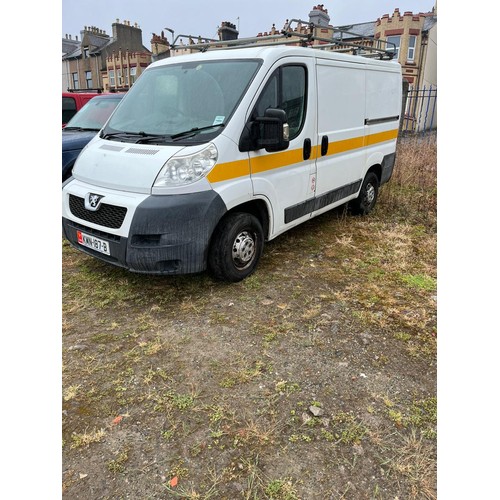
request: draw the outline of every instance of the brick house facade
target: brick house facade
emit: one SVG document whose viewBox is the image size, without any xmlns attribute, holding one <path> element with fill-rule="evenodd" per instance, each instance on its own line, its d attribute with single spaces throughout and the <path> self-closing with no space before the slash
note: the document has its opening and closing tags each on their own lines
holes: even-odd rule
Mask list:
<svg viewBox="0 0 500 500">
<path fill-rule="evenodd" d="M 151 52 L 142 43 L 142 31 L 135 22 L 134 26 L 128 21 L 119 22 L 118 18 L 112 26 L 112 36 L 107 35 L 105 31 L 93 26 L 84 28 L 80 33 L 82 38 L 78 44 L 78 36 L 73 40 L 67 35 L 63 42 L 63 55 L 62 59 L 63 71 L 63 91 L 72 90 L 102 90 L 107 91 L 128 88 L 133 81 L 151 61 Z M 116 71 L 114 80 L 117 85 L 111 85 L 108 73 L 110 69 Z M 64 53 L 65 47 L 75 49 Z"/>
</svg>

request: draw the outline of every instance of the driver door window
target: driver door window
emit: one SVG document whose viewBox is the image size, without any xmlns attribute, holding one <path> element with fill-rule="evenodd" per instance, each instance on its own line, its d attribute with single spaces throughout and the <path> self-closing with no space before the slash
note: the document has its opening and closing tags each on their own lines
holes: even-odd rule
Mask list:
<svg viewBox="0 0 500 500">
<path fill-rule="evenodd" d="M 264 116 L 265 110 L 269 108 L 278 108 L 284 110 L 287 114 L 287 118 L 290 129 L 290 141 L 298 136 L 302 128 L 304 122 L 306 109 L 306 88 L 307 80 L 306 67 L 299 65 L 290 65 L 278 68 L 270 78 L 255 107 L 251 117 Z"/>
</svg>

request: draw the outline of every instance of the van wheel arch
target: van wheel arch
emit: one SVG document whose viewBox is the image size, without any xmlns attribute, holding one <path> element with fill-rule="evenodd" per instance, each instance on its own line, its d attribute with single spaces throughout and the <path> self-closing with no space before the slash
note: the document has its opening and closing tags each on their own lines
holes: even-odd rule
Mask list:
<svg viewBox="0 0 500 500">
<path fill-rule="evenodd" d="M 232 208 L 226 215 L 235 212 L 242 212 L 250 214 L 256 217 L 259 221 L 262 227 L 264 234 L 265 240 L 267 240 L 269 236 L 270 224 L 270 212 L 266 203 L 264 200 L 259 199 L 247 202 Z"/>
<path fill-rule="evenodd" d="M 381 175 L 381 165 L 375 165 L 370 168 L 366 174 L 363 180 L 358 197 L 349 203 L 349 207 L 352 214 L 357 215 L 367 215 L 373 210 L 377 201 L 380 187 Z"/>
</svg>

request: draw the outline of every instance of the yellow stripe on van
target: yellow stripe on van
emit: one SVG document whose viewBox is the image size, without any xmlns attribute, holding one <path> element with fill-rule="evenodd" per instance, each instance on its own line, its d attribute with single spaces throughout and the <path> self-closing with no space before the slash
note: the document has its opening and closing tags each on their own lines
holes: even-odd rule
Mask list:
<svg viewBox="0 0 500 500">
<path fill-rule="evenodd" d="M 365 137 L 357 137 L 349 139 L 337 141 L 330 143 L 328 149 L 328 156 L 341 153 L 352 150 L 361 148 L 366 144 L 364 143 Z"/>
<path fill-rule="evenodd" d="M 250 171 L 250 162 L 248 158 L 247 159 L 224 163 L 216 165 L 213 169 L 207 176 L 208 181 L 211 183 L 219 182 L 235 178 L 249 175 Z"/>
<path fill-rule="evenodd" d="M 304 161 L 303 156 L 303 150 L 301 147 L 300 149 L 290 150 L 279 153 L 252 158 L 252 173 L 258 173 L 289 165 L 290 165 Z M 311 156 L 311 160 L 316 158 Z"/>
<path fill-rule="evenodd" d="M 390 140 L 396 139 L 398 134 L 398 129 L 372 134 L 365 137 L 365 146 L 367 146 L 378 143 L 383 142 Z"/>
<path fill-rule="evenodd" d="M 398 129 L 392 130 L 354 138 L 336 141 L 329 144 L 328 152 L 328 156 L 343 153 L 375 144 L 395 139 L 397 139 Z M 252 169 L 253 173 L 259 173 L 294 164 L 299 163 L 303 161 L 303 148 L 291 150 L 252 158 Z M 216 165 L 212 171 L 208 174 L 207 178 L 210 183 L 220 182 L 248 175 L 250 174 L 250 163 L 249 159 L 245 159 L 232 162 L 223 163 Z M 319 157 L 321 146 L 319 145 L 312 148 L 310 160 L 313 160 Z"/>
</svg>

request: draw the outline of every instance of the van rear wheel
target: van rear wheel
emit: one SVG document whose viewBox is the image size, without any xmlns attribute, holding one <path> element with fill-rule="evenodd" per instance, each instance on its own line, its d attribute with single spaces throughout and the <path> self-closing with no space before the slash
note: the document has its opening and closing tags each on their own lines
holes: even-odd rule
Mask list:
<svg viewBox="0 0 500 500">
<path fill-rule="evenodd" d="M 372 211 L 377 201 L 379 189 L 379 180 L 377 176 L 374 172 L 368 172 L 364 180 L 359 194 L 357 198 L 350 202 L 350 208 L 352 213 L 356 215 L 366 215 Z"/>
<path fill-rule="evenodd" d="M 261 223 L 255 216 L 245 213 L 234 213 L 225 217 L 219 224 L 214 233 L 208 256 L 208 269 L 214 277 L 221 280 L 232 282 L 240 281 L 250 275 L 255 269 L 262 253 L 264 244 L 264 236 Z"/>
</svg>

